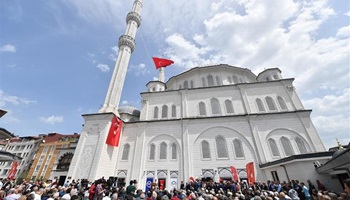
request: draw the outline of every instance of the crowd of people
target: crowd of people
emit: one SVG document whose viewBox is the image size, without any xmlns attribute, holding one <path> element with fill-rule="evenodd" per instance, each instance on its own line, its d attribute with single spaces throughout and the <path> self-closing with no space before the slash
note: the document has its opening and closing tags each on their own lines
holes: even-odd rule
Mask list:
<svg viewBox="0 0 350 200">
<path fill-rule="evenodd" d="M 61 185 L 54 181 L 29 181 L 23 180 L 17 183 L 7 179 L 0 180 L 0 200 L 350 200 L 350 179 L 344 180 L 344 192 L 340 193 L 336 193 L 327 189 L 318 179 L 315 185 L 309 180 L 306 183 L 295 180 L 288 182 L 269 181 L 265 182 L 256 182 L 253 184 L 249 184 L 245 181 L 240 182 L 236 181 L 225 181 L 215 182 L 212 180 L 196 180 L 192 179 L 187 183 L 181 182 L 180 188 L 168 190 L 164 189 L 160 191 L 157 181 L 153 182 L 146 191 L 138 188 L 138 184 L 136 180 L 131 180 L 129 185 L 123 184 L 117 185 L 116 181 L 102 178 L 93 182 L 89 182 L 86 180 L 68 181 Z"/>
</svg>

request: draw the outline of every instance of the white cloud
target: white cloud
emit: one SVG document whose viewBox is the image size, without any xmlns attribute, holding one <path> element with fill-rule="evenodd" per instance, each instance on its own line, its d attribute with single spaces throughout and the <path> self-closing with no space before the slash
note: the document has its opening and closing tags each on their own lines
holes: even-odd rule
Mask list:
<svg viewBox="0 0 350 200">
<path fill-rule="evenodd" d="M 133 73 L 136 76 L 141 76 L 141 75 L 143 76 L 150 73 L 150 70 L 148 68 L 150 67 L 148 67 L 143 63 L 141 63 L 137 65 L 131 65 L 128 70 L 128 71 Z"/>
<path fill-rule="evenodd" d="M 0 52 L 9 52 L 13 53 L 16 52 L 16 47 L 14 45 L 10 44 L 6 44 L 0 47 Z"/>
<path fill-rule="evenodd" d="M 102 72 L 106 72 L 110 71 L 110 69 L 108 65 L 104 64 L 98 64 L 96 67 L 100 69 Z"/>
<path fill-rule="evenodd" d="M 116 61 L 119 49 L 117 46 L 112 46 L 114 47 L 111 47 L 112 52 L 109 56 L 109 57 L 112 61 Z"/>
<path fill-rule="evenodd" d="M 350 25 L 342 27 L 339 29 L 338 30 L 336 36 L 339 37 L 349 37 L 350 35 Z"/>
<path fill-rule="evenodd" d="M 27 105 L 32 104 L 37 102 L 35 101 L 24 98 L 16 96 L 12 96 L 7 94 L 2 90 L 0 88 L 0 107 L 4 107 L 8 104 L 17 105 L 23 104 Z"/>
<path fill-rule="evenodd" d="M 53 116 L 45 117 L 39 117 L 39 120 L 42 122 L 50 124 L 54 125 L 52 124 L 62 123 L 64 120 L 63 116 L 57 116 L 51 115 Z"/>
<path fill-rule="evenodd" d="M 122 103 L 122 105 L 128 105 L 130 103 L 126 100 L 124 100 L 120 103 Z"/>
</svg>

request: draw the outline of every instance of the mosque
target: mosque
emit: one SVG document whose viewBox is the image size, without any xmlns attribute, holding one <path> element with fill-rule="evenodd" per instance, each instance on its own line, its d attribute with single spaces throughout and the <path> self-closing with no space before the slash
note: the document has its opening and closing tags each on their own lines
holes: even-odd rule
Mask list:
<svg viewBox="0 0 350 200">
<path fill-rule="evenodd" d="M 147 82 L 147 91 L 140 94 L 142 102 L 141 110 L 131 107 L 118 107 L 130 57 L 135 47 L 135 34 L 141 22 L 140 14 L 142 6 L 141 0 L 135 0 L 132 11 L 127 15 L 127 32 L 119 38 L 119 49 L 118 56 L 104 104 L 98 113 L 83 115 L 85 123 L 66 179 L 84 179 L 95 180 L 102 177 L 117 177 L 119 182 L 138 179 L 138 188 L 146 188 L 146 181 L 157 181 L 163 184 L 165 188 L 178 188 L 181 181 L 187 182 L 190 177 L 202 179 L 225 180 L 232 180 L 231 166 L 235 167 L 241 180 L 247 179 L 245 165 L 253 161 L 257 180 L 265 181 L 270 180 L 286 181 L 296 179 L 302 181 L 318 179 L 331 187 L 339 187 L 339 183 L 325 175 L 318 174 L 315 169 L 315 165 L 327 162 L 333 154 L 327 152 L 310 118 L 311 110 L 304 107 L 293 85 L 294 78 L 283 78 L 281 70 L 277 68 L 269 68 L 256 75 L 248 69 L 223 64 L 194 68 L 172 77 L 168 80 L 164 81 L 164 68 L 160 68 L 159 80 Z M 124 122 L 118 148 L 105 143 L 114 116 L 120 117 Z"/>
</svg>

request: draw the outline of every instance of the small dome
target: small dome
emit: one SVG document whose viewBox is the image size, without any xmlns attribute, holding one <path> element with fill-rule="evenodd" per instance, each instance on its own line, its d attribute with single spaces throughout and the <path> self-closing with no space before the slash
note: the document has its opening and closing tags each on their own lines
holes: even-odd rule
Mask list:
<svg viewBox="0 0 350 200">
<path fill-rule="evenodd" d="M 123 106 L 119 108 L 118 111 L 121 114 L 128 114 L 138 117 L 140 116 L 140 111 L 136 108 L 132 106 Z"/>
</svg>

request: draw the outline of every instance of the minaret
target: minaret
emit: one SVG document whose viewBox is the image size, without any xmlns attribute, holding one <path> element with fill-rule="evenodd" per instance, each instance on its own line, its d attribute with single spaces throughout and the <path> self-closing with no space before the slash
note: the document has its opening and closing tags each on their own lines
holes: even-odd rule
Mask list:
<svg viewBox="0 0 350 200">
<path fill-rule="evenodd" d="M 132 11 L 128 13 L 126 20 L 127 26 L 125 34 L 120 37 L 118 45 L 119 47 L 118 57 L 115 66 L 111 80 L 103 107 L 100 109 L 98 113 L 83 115 L 84 121 L 83 129 L 67 174 L 67 180 L 80 179 L 96 180 L 102 177 L 116 176 L 116 172 L 117 160 L 120 148 L 121 147 L 114 147 L 106 144 L 106 140 L 111 126 L 114 115 L 119 116 L 118 107 L 127 70 L 131 54 L 135 47 L 135 37 L 137 29 L 140 25 L 141 21 L 140 13 L 142 5 L 141 0 L 135 0 L 134 2 Z"/>
<path fill-rule="evenodd" d="M 130 57 L 135 47 L 135 38 L 138 27 L 141 25 L 141 19 L 140 15 L 142 6 L 141 0 L 135 0 L 133 6 L 132 11 L 127 14 L 126 21 L 127 25 L 126 29 L 125 34 L 119 37 L 118 48 L 119 46 L 118 57 L 114 69 L 105 100 L 102 108 L 100 108 L 99 113 L 113 112 L 115 114 L 119 116 L 118 109 L 119 104 L 124 83 L 127 70 L 129 63 Z"/>
</svg>

